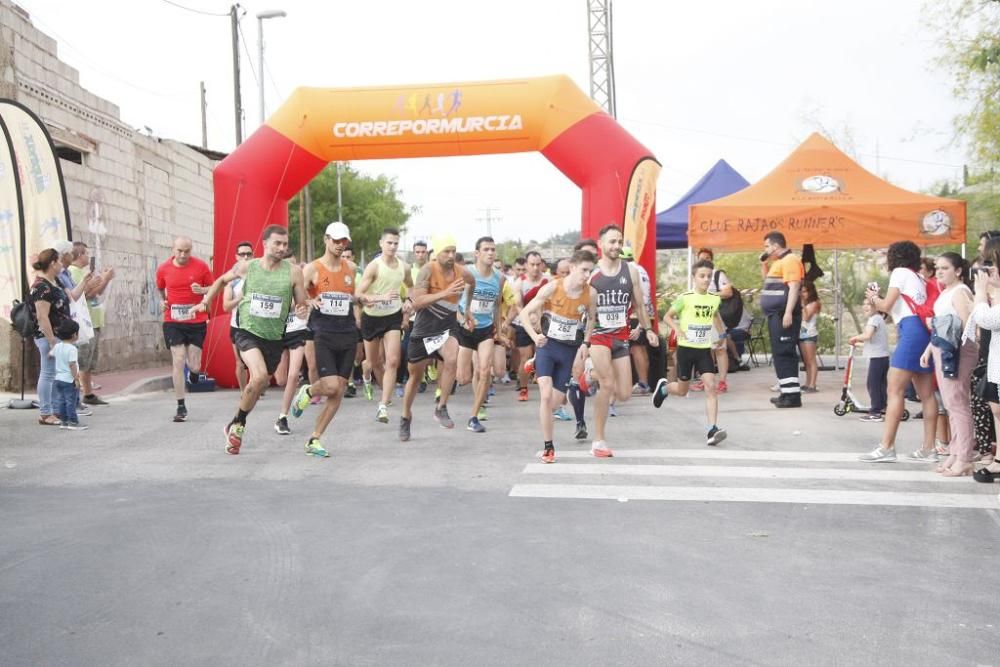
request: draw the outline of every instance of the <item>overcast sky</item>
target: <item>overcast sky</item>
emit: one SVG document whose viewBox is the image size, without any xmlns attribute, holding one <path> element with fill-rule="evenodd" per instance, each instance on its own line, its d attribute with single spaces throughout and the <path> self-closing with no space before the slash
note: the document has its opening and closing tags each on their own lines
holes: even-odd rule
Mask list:
<svg viewBox="0 0 1000 667">
<path fill-rule="evenodd" d="M 952 143 L 952 118 L 960 109 L 951 97 L 948 76 L 933 64 L 939 36 L 924 26 L 919 0 L 773 0 L 698 2 L 614 0 L 614 51 L 619 121 L 663 163 L 656 210 L 666 209 L 721 157 L 753 182 L 767 173 L 820 123 L 841 138 L 849 130 L 862 165 L 909 189 L 923 189 L 942 179 L 959 180 L 965 151 Z M 587 1 L 360 0 L 356 1 L 274 0 L 243 3 L 241 59 L 246 135 L 258 127 L 256 12 L 283 8 L 289 16 L 265 21 L 265 89 L 269 113 L 298 85 L 330 87 L 472 81 L 565 73 L 589 92 Z M 79 69 L 83 86 L 120 106 L 123 121 L 137 128 L 150 127 L 155 135 L 198 144 L 201 136 L 198 82 L 204 79 L 208 92 L 208 147 L 229 152 L 235 144 L 230 26 L 228 16 L 210 16 L 181 9 L 162 0 L 20 0 L 36 26 L 58 40 L 60 58 Z M 580 226 L 580 191 L 538 154 L 360 162 L 359 169 L 394 175 L 407 203 L 422 207 L 409 224 L 410 240 L 444 227 L 454 231 L 464 248 L 485 231 L 485 207 L 500 209 L 494 237 L 537 239 Z M 210 13 L 227 14 L 230 3 L 214 0 L 177 0 L 178 4 Z"/>
</svg>

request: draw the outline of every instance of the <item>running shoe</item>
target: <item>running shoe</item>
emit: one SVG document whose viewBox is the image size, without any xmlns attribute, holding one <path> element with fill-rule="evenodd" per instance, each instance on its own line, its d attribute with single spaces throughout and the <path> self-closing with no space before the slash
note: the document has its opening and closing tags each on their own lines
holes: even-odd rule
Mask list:
<svg viewBox="0 0 1000 667">
<path fill-rule="evenodd" d="M 389 421 L 388 410 L 386 405 L 380 405 L 377 410 L 375 420 L 378 422 L 387 424 Z"/>
<path fill-rule="evenodd" d="M 468 420 L 467 426 L 467 430 L 477 433 L 482 433 L 487 432 L 485 428 L 480 422 L 477 417 L 473 417 Z"/>
<path fill-rule="evenodd" d="M 518 402 L 527 402 L 529 399 L 529 391 L 527 387 L 521 387 L 518 391 Z"/>
<path fill-rule="evenodd" d="M 494 387 L 492 383 L 491 383 L 488 389 L 487 396 L 487 400 L 492 397 L 496 395 L 496 392 Z"/>
<path fill-rule="evenodd" d="M 374 390 L 372 382 L 368 381 L 364 381 L 364 392 L 366 400 L 372 401 L 374 397 Z"/>
<path fill-rule="evenodd" d="M 240 451 L 245 430 L 245 426 L 232 422 L 226 426 L 225 431 L 227 441 L 226 448 L 226 453 L 233 455 L 238 455 Z"/>
<path fill-rule="evenodd" d="M 613 404 L 609 404 L 608 415 L 610 417 L 617 417 L 618 415 L 615 405 L 612 403 Z"/>
<path fill-rule="evenodd" d="M 661 378 L 657 383 L 653 391 L 653 396 L 652 400 L 654 407 L 659 408 L 666 399 L 668 395 L 668 389 L 667 391 L 668 381 L 666 378 Z"/>
<path fill-rule="evenodd" d="M 434 409 L 434 417 L 442 428 L 449 429 L 454 428 L 454 423 L 448 413 L 447 406 L 442 406 Z"/>
<path fill-rule="evenodd" d="M 188 412 L 185 406 L 178 406 L 175 416 L 173 418 L 173 422 L 185 422 L 188 416 Z"/>
<path fill-rule="evenodd" d="M 438 378 L 438 370 L 436 365 L 432 364 L 428 365 L 426 374 L 429 382 L 435 382 Z"/>
<path fill-rule="evenodd" d="M 477 418 L 480 422 L 488 420 L 487 410 L 485 406 L 481 406 L 477 413 Z"/>
<path fill-rule="evenodd" d="M 613 453 L 611 449 L 607 447 L 606 443 L 603 441 L 595 441 L 592 446 L 591 452 L 592 456 L 599 458 L 609 458 L 613 457 Z"/>
<path fill-rule="evenodd" d="M 588 396 L 592 396 L 596 394 L 600 385 L 593 376 L 593 360 L 589 358 L 584 361 L 584 369 L 578 379 L 578 384 L 581 392 Z"/>
<path fill-rule="evenodd" d="M 77 412 L 78 416 L 93 416 L 93 411 L 86 407 L 82 403 L 77 405 Z"/>
<path fill-rule="evenodd" d="M 557 419 L 561 421 L 569 421 L 573 420 L 573 416 L 569 415 L 564 406 L 560 406 L 553 412 L 553 416 Z"/>
<path fill-rule="evenodd" d="M 287 435 L 292 434 L 288 424 L 287 417 L 283 416 L 278 418 L 274 425 L 275 431 L 280 435 Z"/>
<path fill-rule="evenodd" d="M 329 454 L 322 445 L 318 437 L 311 437 L 305 446 L 305 454 L 323 458 L 329 457 Z"/>
<path fill-rule="evenodd" d="M 78 431 L 87 430 L 89 427 L 78 422 L 70 422 L 63 427 L 68 430 L 74 431 Z"/>
<path fill-rule="evenodd" d="M 541 456 L 542 463 L 550 464 L 555 462 L 555 451 L 553 446 L 549 445 L 550 446 L 546 446 Z"/>
<path fill-rule="evenodd" d="M 82 403 L 93 406 L 105 406 L 110 404 L 98 396 L 94 394 L 89 394 L 91 395 L 83 396 Z"/>
<path fill-rule="evenodd" d="M 441 394 L 441 392 L 440 388 L 436 388 L 434 394 L 434 399 L 436 405 L 440 400 Z"/>
<path fill-rule="evenodd" d="M 576 424 L 575 439 L 578 440 L 585 440 L 588 436 L 588 432 L 587 428 L 586 423 L 582 421 L 578 421 Z"/>
<path fill-rule="evenodd" d="M 402 398 L 404 395 L 404 388 L 402 384 L 398 383 L 397 382 L 395 389 L 395 393 L 397 398 Z"/>
<path fill-rule="evenodd" d="M 717 388 L 717 393 L 726 393 L 728 390 L 728 385 L 727 381 L 723 380 L 718 383 Z"/>
<path fill-rule="evenodd" d="M 727 435 L 726 431 L 715 426 L 714 426 L 708 431 L 706 445 L 713 446 L 717 445 L 726 439 Z"/>
<path fill-rule="evenodd" d="M 946 456 L 950 455 L 950 450 L 949 443 L 945 443 L 941 441 L 936 439 L 935 442 L 935 450 L 939 456 Z"/>
<path fill-rule="evenodd" d="M 418 393 L 425 393 L 425 392 L 427 388 L 427 383 L 423 381 L 419 383 L 418 388 Z"/>
<path fill-rule="evenodd" d="M 503 384 L 510 384 L 512 381 L 509 372 L 506 372 L 501 380 L 502 385 Z"/>
<path fill-rule="evenodd" d="M 858 461 L 867 462 L 895 462 L 897 459 L 894 448 L 883 448 L 879 445 L 870 453 L 860 456 Z"/>
<path fill-rule="evenodd" d="M 309 392 L 310 385 L 303 385 L 297 392 L 291 404 L 291 413 L 293 417 L 297 418 L 301 417 L 304 411 L 310 403 L 311 396 Z"/>
<path fill-rule="evenodd" d="M 927 452 L 921 449 L 910 453 L 907 458 L 911 461 L 925 462 L 929 463 L 938 461 L 938 453 L 933 449 Z"/>
<path fill-rule="evenodd" d="M 704 391 L 704 383 L 699 380 L 698 381 L 692 382 L 689 386 L 690 391 L 695 391 L 697 392 Z"/>
<path fill-rule="evenodd" d="M 632 392 L 633 395 L 646 395 L 650 394 L 650 387 L 646 384 L 638 382 L 633 385 Z"/>
<path fill-rule="evenodd" d="M 411 433 L 411 429 L 410 429 L 412 418 L 401 417 L 398 429 L 398 434 L 399 440 L 405 442 L 410 440 Z"/>
<path fill-rule="evenodd" d="M 345 398 L 352 398 L 356 397 L 357 393 L 357 389 L 356 385 L 352 382 L 348 382 L 347 386 L 345 390 Z"/>
<path fill-rule="evenodd" d="M 534 374 L 535 370 L 535 359 L 536 358 L 532 357 L 525 362 L 523 366 L 524 372 L 525 370 L 526 375 L 530 376 Z"/>
<path fill-rule="evenodd" d="M 885 420 L 884 415 L 878 413 L 874 414 L 869 413 L 859 417 L 859 420 L 863 422 L 884 422 Z"/>
</svg>

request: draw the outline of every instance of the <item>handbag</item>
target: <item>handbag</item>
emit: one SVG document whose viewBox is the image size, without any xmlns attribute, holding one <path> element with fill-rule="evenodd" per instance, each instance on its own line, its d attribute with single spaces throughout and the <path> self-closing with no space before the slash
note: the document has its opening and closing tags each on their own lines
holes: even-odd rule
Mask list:
<svg viewBox="0 0 1000 667">
<path fill-rule="evenodd" d="M 987 401 L 988 389 L 988 380 L 986 371 L 987 369 L 986 364 L 979 364 L 974 369 L 972 373 L 973 380 L 971 389 L 974 396 L 985 402 Z"/>
</svg>

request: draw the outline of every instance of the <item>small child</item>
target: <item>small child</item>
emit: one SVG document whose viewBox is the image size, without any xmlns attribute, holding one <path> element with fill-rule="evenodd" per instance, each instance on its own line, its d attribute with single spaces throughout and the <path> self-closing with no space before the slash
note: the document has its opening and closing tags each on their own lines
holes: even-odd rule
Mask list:
<svg viewBox="0 0 1000 667">
<path fill-rule="evenodd" d="M 716 446 L 727 437 L 726 431 L 717 425 L 718 409 L 718 397 L 715 379 L 715 354 L 713 348 L 724 349 L 726 336 L 725 327 L 718 313 L 721 302 L 719 295 L 708 294 L 708 290 L 714 271 L 714 265 L 708 260 L 700 260 L 692 267 L 693 281 L 693 290 L 682 294 L 676 298 L 662 321 L 676 333 L 677 343 L 677 381 L 669 382 L 665 377 L 659 380 L 653 392 L 653 406 L 659 408 L 668 395 L 685 397 L 690 389 L 690 382 L 699 375 L 704 385 L 707 426 L 706 445 Z"/>
<path fill-rule="evenodd" d="M 87 426 L 80 424 L 77 413 L 77 407 L 79 399 L 79 377 L 78 350 L 74 343 L 78 339 L 79 325 L 74 321 L 66 318 L 55 331 L 56 336 L 60 341 L 53 349 L 52 354 L 55 359 L 55 376 L 53 392 L 55 413 L 61 420 L 60 428 L 71 430 L 86 430 Z"/>
<path fill-rule="evenodd" d="M 860 417 L 861 422 L 883 422 L 887 403 L 887 379 L 890 357 L 887 328 L 884 315 L 877 312 L 867 300 L 862 304 L 862 309 L 867 319 L 863 332 L 849 339 L 850 344 L 866 343 L 864 347 L 864 357 L 868 359 L 867 387 L 870 399 L 870 408 L 869 413 Z"/>
</svg>

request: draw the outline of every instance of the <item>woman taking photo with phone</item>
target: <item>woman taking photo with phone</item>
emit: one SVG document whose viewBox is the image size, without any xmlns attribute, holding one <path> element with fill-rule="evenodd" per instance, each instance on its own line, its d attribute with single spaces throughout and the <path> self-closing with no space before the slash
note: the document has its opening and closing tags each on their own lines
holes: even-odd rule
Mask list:
<svg viewBox="0 0 1000 667">
<path fill-rule="evenodd" d="M 931 369 L 921 366 L 920 359 L 930 340 L 929 329 L 908 303 L 906 297 L 914 304 L 922 305 L 927 300 L 927 289 L 924 281 L 917 273 L 921 266 L 921 252 L 917 245 L 907 240 L 890 244 L 887 253 L 888 266 L 891 272 L 887 293 L 884 298 L 879 297 L 877 291 L 869 287 L 865 296 L 879 312 L 889 313 L 897 325 L 898 339 L 896 348 L 891 357 L 888 378 L 887 406 L 882 439 L 874 450 L 860 457 L 864 462 L 891 462 L 896 460 L 895 441 L 904 406 L 904 391 L 911 380 L 923 405 L 923 446 L 909 456 L 912 460 L 936 462 L 935 441 L 938 409 Z"/>
</svg>

